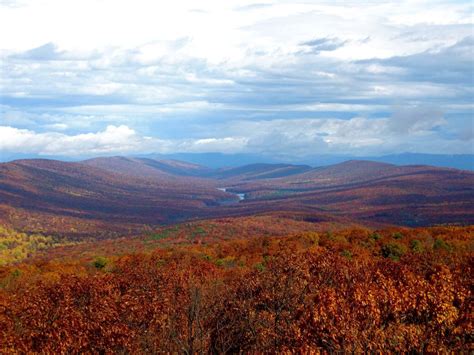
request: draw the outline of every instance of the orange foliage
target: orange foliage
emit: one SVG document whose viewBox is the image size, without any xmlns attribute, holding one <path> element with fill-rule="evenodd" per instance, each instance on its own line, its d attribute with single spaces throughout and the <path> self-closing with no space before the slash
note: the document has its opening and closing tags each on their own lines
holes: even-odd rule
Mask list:
<svg viewBox="0 0 474 355">
<path fill-rule="evenodd" d="M 189 353 L 324 351 L 332 352 L 471 351 L 472 315 L 472 245 L 473 227 L 437 227 L 422 229 L 386 229 L 375 232 L 358 228 L 326 233 L 311 231 L 294 232 L 284 237 L 260 237 L 198 244 L 176 245 L 167 244 L 151 252 L 114 256 L 112 252 L 94 264 L 90 258 L 69 260 L 41 260 L 0 268 L 0 353 L 20 352 L 69 353 L 89 352 L 124 353 L 184 352 Z"/>
</svg>

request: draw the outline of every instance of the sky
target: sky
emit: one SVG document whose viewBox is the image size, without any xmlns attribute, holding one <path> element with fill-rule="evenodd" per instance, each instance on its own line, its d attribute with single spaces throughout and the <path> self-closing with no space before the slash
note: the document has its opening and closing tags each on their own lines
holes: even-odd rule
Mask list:
<svg viewBox="0 0 474 355">
<path fill-rule="evenodd" d="M 432 0 L 360 1 L 203 0 L 199 1 L 91 0 L 0 0 L 0 156 L 15 154 L 80 157 L 85 156 L 188 152 L 248 153 L 290 158 L 324 154 L 364 156 L 403 153 L 474 154 L 474 52 L 473 2 Z"/>
</svg>

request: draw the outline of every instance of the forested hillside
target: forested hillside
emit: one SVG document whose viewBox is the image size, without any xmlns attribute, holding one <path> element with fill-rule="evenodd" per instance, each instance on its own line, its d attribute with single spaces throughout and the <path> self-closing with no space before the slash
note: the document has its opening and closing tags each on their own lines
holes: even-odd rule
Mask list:
<svg viewBox="0 0 474 355">
<path fill-rule="evenodd" d="M 29 234 L 55 235 L 79 240 L 107 238 L 139 234 L 151 228 L 190 220 L 242 216 L 246 217 L 266 213 L 306 214 L 309 219 L 346 225 L 359 224 L 370 226 L 428 226 L 436 224 L 450 224 L 465 225 L 474 223 L 474 172 L 425 166 L 401 166 L 363 161 L 351 161 L 327 167 L 312 168 L 307 166 L 272 164 L 256 164 L 230 169 L 212 169 L 184 162 L 118 157 L 108 157 L 73 163 L 53 160 L 24 160 L 0 164 L 0 221 Z"/>
</svg>

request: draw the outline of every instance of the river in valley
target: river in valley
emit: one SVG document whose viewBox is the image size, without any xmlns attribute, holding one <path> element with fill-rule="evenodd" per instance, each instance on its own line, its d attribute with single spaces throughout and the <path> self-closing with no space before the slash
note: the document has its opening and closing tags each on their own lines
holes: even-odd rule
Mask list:
<svg viewBox="0 0 474 355">
<path fill-rule="evenodd" d="M 223 204 L 227 204 L 236 203 L 241 201 L 245 199 L 245 193 L 234 193 L 230 191 L 227 191 L 227 188 L 217 188 L 218 190 L 229 193 L 236 195 L 239 199 L 238 201 L 232 200 L 232 203 L 231 201 L 223 202 Z"/>
</svg>

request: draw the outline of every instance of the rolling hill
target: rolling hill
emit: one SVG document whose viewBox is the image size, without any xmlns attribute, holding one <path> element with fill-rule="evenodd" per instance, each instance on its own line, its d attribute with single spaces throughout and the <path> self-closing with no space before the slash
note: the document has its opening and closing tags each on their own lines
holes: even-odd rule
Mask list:
<svg viewBox="0 0 474 355">
<path fill-rule="evenodd" d="M 276 164 L 252 164 L 233 168 L 221 168 L 207 175 L 207 176 L 221 180 L 244 181 L 278 178 L 290 176 L 303 173 L 311 170 L 311 166 L 306 165 Z"/>
<path fill-rule="evenodd" d="M 320 209 L 329 213 L 365 221 L 404 225 L 428 225 L 440 223 L 474 223 L 474 173 L 467 171 L 426 166 L 397 166 L 389 164 L 364 161 L 349 161 L 328 167 L 316 168 L 304 173 L 281 178 L 235 183 L 229 190 L 247 194 L 247 202 L 267 201 L 268 205 L 285 205 L 287 209 L 293 206 L 303 209 Z"/>
<path fill-rule="evenodd" d="M 314 168 L 294 175 L 271 179 L 262 179 L 259 181 L 251 181 L 247 183 L 240 181 L 235 185 L 244 190 L 249 190 L 253 184 L 260 189 L 273 188 L 293 190 L 295 192 L 307 191 L 319 189 L 355 186 L 362 183 L 374 183 L 382 179 L 399 177 L 408 175 L 412 177 L 422 173 L 439 174 L 453 174 L 457 176 L 468 177 L 474 176 L 473 172 L 447 168 L 440 168 L 429 166 L 417 165 L 399 166 L 391 164 L 368 161 L 351 160 L 334 165 Z"/>
<path fill-rule="evenodd" d="M 298 215 L 305 220 L 317 223 L 421 226 L 449 223 L 461 224 L 474 223 L 474 172 L 426 166 L 402 166 L 366 161 L 350 161 L 326 167 L 315 168 L 280 164 L 252 164 L 238 168 L 212 169 L 189 163 L 176 161 L 161 161 L 145 158 L 110 157 L 94 159 L 76 163 L 48 160 L 23 160 L 0 164 L 0 220 L 22 230 L 82 236 L 112 233 L 133 233 L 148 227 L 195 219 L 246 216 L 277 213 L 287 216 Z M 234 193 L 245 193 L 245 200 L 240 201 Z M 218 187 L 226 187 L 228 192 L 219 191 Z"/>
<path fill-rule="evenodd" d="M 229 195 L 199 180 L 192 183 L 185 178 L 181 179 L 173 175 L 153 173 L 143 173 L 143 178 L 136 176 L 140 174 L 135 162 L 125 162 L 130 169 L 128 174 L 118 173 L 84 164 L 47 160 L 23 160 L 0 164 L 0 204 L 1 218 L 9 223 L 25 228 L 35 229 L 37 225 L 55 232 L 75 233 L 76 225 L 92 225 L 83 232 L 86 233 L 92 230 L 96 233 L 97 229 L 118 230 L 144 224 L 158 224 L 192 217 L 199 214 L 199 210 L 211 205 L 217 205 L 220 199 L 229 198 Z M 108 166 L 123 167 L 122 162 L 114 158 Z"/>
<path fill-rule="evenodd" d="M 135 176 L 143 178 L 164 179 L 170 179 L 171 176 L 203 176 L 211 172 L 211 169 L 195 164 L 173 160 L 158 160 L 146 158 L 136 158 L 115 156 L 117 157 L 97 158 L 91 159 L 80 162 L 85 165 L 94 167 L 117 173 Z"/>
</svg>

